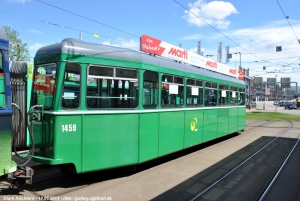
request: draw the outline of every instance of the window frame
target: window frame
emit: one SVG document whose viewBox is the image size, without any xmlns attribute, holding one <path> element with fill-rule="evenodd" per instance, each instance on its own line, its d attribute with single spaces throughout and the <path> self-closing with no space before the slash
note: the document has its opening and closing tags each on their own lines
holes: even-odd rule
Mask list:
<svg viewBox="0 0 300 201">
<path fill-rule="evenodd" d="M 233 86 L 231 85 L 229 89 L 230 89 L 229 98 L 230 98 L 229 103 L 229 105 L 237 105 L 238 103 L 238 88 L 237 86 Z M 235 93 L 235 98 L 231 97 L 233 96 L 233 93 Z"/>
<path fill-rule="evenodd" d="M 198 79 L 190 78 L 186 78 L 186 107 L 203 107 L 204 102 L 203 99 L 203 82 L 205 81 Z M 198 100 L 197 98 L 197 102 L 195 105 L 195 100 L 191 100 L 187 101 L 189 100 L 187 99 L 191 97 L 188 97 L 188 87 L 192 88 L 191 89 L 191 96 L 193 96 L 192 93 L 193 88 L 197 88 L 199 93 L 197 97 L 200 101 L 200 104 L 198 104 Z M 194 82 L 189 83 L 188 84 L 188 80 L 192 80 Z M 190 101 L 194 101 L 193 103 L 189 103 Z M 201 83 L 200 85 L 198 84 L 199 82 Z"/>
<path fill-rule="evenodd" d="M 116 82 L 123 81 L 128 81 L 129 83 L 129 88 L 131 83 L 137 83 L 138 87 L 139 81 L 139 72 L 137 69 L 131 68 L 127 68 L 116 66 L 108 66 L 104 65 L 90 64 L 86 69 L 86 74 L 87 82 L 89 78 L 98 79 L 106 79 L 109 86 L 107 90 L 111 90 L 109 91 L 115 93 L 115 91 L 112 91 L 112 87 L 111 86 L 112 82 L 110 81 L 118 81 Z M 135 97 L 127 97 L 125 93 L 125 95 L 121 97 L 105 96 L 105 97 L 101 95 L 95 96 L 88 96 L 87 94 L 85 100 L 86 104 L 86 108 L 90 110 L 94 110 L 115 109 L 135 109 L 138 107 L 139 103 L 139 89 L 137 86 L 138 89 L 137 94 Z M 112 76 L 91 75 L 89 74 L 90 70 L 92 67 L 101 68 L 108 68 L 113 69 L 113 73 Z M 88 105 L 88 98 L 96 98 L 102 101 L 106 99 L 108 99 L 109 104 L 109 107 L 92 107 Z M 122 106 L 126 100 L 127 102 L 127 99 L 136 99 L 136 102 L 135 107 L 111 107 L 111 102 L 116 106 L 115 101 L 111 101 L 112 99 L 120 99 L 118 100 L 122 102 Z M 133 71 L 135 71 L 136 78 L 124 77 L 120 77 L 116 76 L 118 70 Z M 125 87 L 125 83 L 122 82 L 122 90 L 126 90 Z M 86 82 L 85 85 L 86 91 L 88 94 L 88 86 Z M 98 85 L 96 86 L 102 88 L 102 85 Z M 117 90 L 119 89 L 115 89 L 113 90 Z"/>
<path fill-rule="evenodd" d="M 179 76 L 174 74 L 164 73 L 161 76 L 162 80 L 161 87 L 161 108 L 183 108 L 184 106 L 184 93 L 185 87 L 184 80 L 184 76 Z M 170 94 L 170 86 L 173 85 L 174 85 L 178 87 L 178 93 L 176 94 Z M 163 80 L 164 76 L 169 76 L 167 77 L 172 78 L 169 82 L 169 80 Z M 165 102 L 166 98 L 167 96 L 167 99 L 168 103 L 170 98 L 171 103 L 169 104 L 162 104 Z M 163 92 L 166 92 L 167 90 L 169 91 L 167 95 L 163 95 Z M 175 104 L 171 102 L 174 101 L 173 95 L 176 95 L 175 100 Z M 182 80 L 182 83 L 176 82 L 174 82 L 178 80 Z M 178 99 L 176 98 L 179 98 L 179 104 L 177 104 Z M 180 92 L 180 88 L 182 89 Z M 181 95 L 179 94 L 182 93 Z M 164 101 L 163 99 L 164 96 Z M 164 90 L 166 91 L 163 91 Z"/>
<path fill-rule="evenodd" d="M 159 73 L 155 71 L 147 70 L 146 69 L 143 73 L 143 89 L 142 93 L 143 101 L 142 105 L 144 109 L 154 109 L 158 108 L 159 102 L 159 87 L 158 89 L 159 81 Z M 155 73 L 156 75 L 156 82 L 150 82 L 149 80 L 150 86 L 150 90 L 154 90 L 154 99 L 156 102 L 156 104 L 151 104 L 151 91 L 150 92 L 150 104 L 145 104 L 145 79 L 145 73 L 149 73 L 147 72 Z M 151 84 L 152 84 L 155 83 L 155 86 L 151 88 Z"/>
<path fill-rule="evenodd" d="M 204 96 L 204 106 L 207 107 L 214 107 L 218 106 L 218 84 L 215 82 L 209 81 L 205 81 Z M 215 102 L 214 102 L 207 100 L 206 99 L 206 95 L 208 90 L 213 90 L 214 92 Z"/>
<path fill-rule="evenodd" d="M 78 110 L 80 108 L 81 104 L 82 86 L 82 69 L 83 69 L 80 63 L 76 62 L 67 62 L 65 66 L 64 72 L 63 75 L 63 84 L 60 104 L 61 104 L 62 109 L 67 110 Z M 79 82 L 79 86 L 78 87 L 79 91 L 78 98 L 78 106 L 76 107 L 68 107 L 64 106 L 64 103 L 63 103 L 65 95 L 65 83 L 66 81 L 71 82 L 69 83 L 75 82 L 76 85 L 76 82 Z M 72 74 L 72 72 L 68 71 L 66 72 L 68 64 L 75 64 L 79 66 L 79 80 L 75 80 L 73 81 L 68 79 L 67 81 L 66 79 L 66 75 L 69 79 L 68 75 L 69 73 Z M 65 96 L 68 97 L 71 99 L 73 98 L 75 99 L 76 97 L 74 92 L 74 96 Z M 73 74 L 75 74 L 74 72 Z"/>
<path fill-rule="evenodd" d="M 218 102 L 219 106 L 228 106 L 229 104 L 228 97 L 229 99 L 229 85 L 225 84 L 219 84 L 219 100 Z M 226 95 L 226 97 L 224 97 L 226 98 L 222 97 L 222 91 L 225 91 Z M 225 102 L 225 104 L 222 104 L 222 98 L 224 98 Z"/>
<path fill-rule="evenodd" d="M 33 79 L 33 86 L 31 94 L 31 105 L 42 105 L 44 106 L 44 110 L 50 110 L 54 108 L 54 104 L 55 98 L 57 91 L 57 87 L 56 87 L 58 80 L 58 71 L 59 67 L 58 63 L 54 62 L 50 62 L 50 63 L 37 64 L 34 69 L 35 69 Z M 52 66 L 50 65 L 55 65 L 56 69 L 55 70 L 55 79 L 54 77 L 55 82 L 53 88 L 54 86 L 53 90 L 52 101 L 50 106 L 46 106 L 46 104 L 44 103 L 39 103 L 38 100 L 35 102 L 34 102 L 36 97 L 37 99 L 39 98 L 37 94 L 35 98 L 35 88 L 39 86 L 36 86 L 36 79 L 39 67 Z M 42 90 L 36 89 L 40 91 Z M 51 86 L 50 87 L 51 89 Z M 46 100 L 45 101 L 46 103 Z"/>
</svg>

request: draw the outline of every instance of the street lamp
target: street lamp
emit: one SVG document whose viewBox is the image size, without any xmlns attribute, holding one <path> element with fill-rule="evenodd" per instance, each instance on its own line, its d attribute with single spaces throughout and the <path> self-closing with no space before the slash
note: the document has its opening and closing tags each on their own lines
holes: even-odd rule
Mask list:
<svg viewBox="0 0 300 201">
<path fill-rule="evenodd" d="M 232 54 L 239 54 L 240 56 L 240 68 L 241 66 L 241 52 L 237 52 Z"/>
</svg>

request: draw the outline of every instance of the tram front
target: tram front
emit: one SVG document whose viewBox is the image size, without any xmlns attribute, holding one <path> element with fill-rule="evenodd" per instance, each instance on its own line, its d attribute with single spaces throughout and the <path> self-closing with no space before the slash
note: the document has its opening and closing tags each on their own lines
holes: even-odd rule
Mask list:
<svg viewBox="0 0 300 201">
<path fill-rule="evenodd" d="M 28 113 L 29 124 L 29 130 L 31 135 L 33 135 L 33 142 L 31 142 L 34 146 L 34 160 L 39 162 L 53 164 L 53 161 L 49 159 L 54 157 L 54 152 L 53 145 L 54 147 L 53 127 L 53 116 L 51 113 L 54 107 L 54 97 L 56 85 L 56 80 L 57 63 L 49 63 L 35 66 L 34 73 L 32 94 L 31 97 L 31 107 Z"/>
</svg>

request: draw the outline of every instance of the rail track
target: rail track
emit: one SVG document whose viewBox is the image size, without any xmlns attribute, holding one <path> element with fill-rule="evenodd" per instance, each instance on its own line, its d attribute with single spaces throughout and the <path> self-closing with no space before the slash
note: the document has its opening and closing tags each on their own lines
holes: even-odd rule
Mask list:
<svg viewBox="0 0 300 201">
<path fill-rule="evenodd" d="M 297 139 L 288 139 L 283 137 L 289 130 L 293 128 L 293 123 L 290 122 L 290 126 L 287 128 L 277 136 L 241 162 L 225 174 L 203 189 L 190 199 L 191 201 L 200 200 L 264 200 L 267 196 L 279 175 L 296 148 L 299 144 L 299 135 Z M 266 123 L 253 127 L 252 129 L 264 127 Z"/>
</svg>

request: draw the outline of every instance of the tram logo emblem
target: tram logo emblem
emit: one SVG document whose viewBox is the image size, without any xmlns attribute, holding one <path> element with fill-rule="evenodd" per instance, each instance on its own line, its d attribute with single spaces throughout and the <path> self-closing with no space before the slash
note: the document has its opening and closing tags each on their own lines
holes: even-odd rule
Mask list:
<svg viewBox="0 0 300 201">
<path fill-rule="evenodd" d="M 193 118 L 193 120 L 192 120 L 190 125 L 191 131 L 194 131 L 192 132 L 199 130 L 197 129 L 197 125 L 198 121 L 197 118 Z"/>
</svg>

